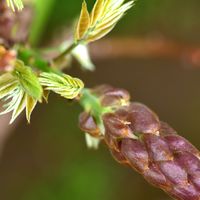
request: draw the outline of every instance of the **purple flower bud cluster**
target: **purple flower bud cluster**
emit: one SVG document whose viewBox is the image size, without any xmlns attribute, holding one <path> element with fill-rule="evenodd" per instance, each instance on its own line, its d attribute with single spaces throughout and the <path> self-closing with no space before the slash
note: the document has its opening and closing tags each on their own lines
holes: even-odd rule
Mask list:
<svg viewBox="0 0 200 200">
<path fill-rule="evenodd" d="M 109 86 L 101 86 L 90 91 L 99 98 L 103 107 L 113 107 L 113 112 L 106 113 L 102 116 L 105 132 L 101 133 L 94 117 L 89 113 L 84 112 L 80 116 L 80 126 L 82 130 L 90 134 L 94 137 L 103 137 L 113 156 L 119 163 L 127 165 L 131 167 L 138 172 L 151 184 L 163 190 L 176 200 L 200 200 L 200 153 L 194 146 L 185 139 L 177 134 L 168 124 L 161 122 L 156 114 L 143 104 L 133 102 L 129 102 L 129 95 L 127 91 L 120 89 L 116 89 Z M 124 101 L 128 103 L 125 105 L 120 103 Z"/>
</svg>

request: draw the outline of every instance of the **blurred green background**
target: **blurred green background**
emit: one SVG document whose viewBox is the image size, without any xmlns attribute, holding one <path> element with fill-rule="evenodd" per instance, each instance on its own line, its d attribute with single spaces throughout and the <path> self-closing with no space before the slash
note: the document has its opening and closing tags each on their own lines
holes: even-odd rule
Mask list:
<svg viewBox="0 0 200 200">
<path fill-rule="evenodd" d="M 144 181 L 142 177 L 133 171 L 116 163 L 112 158 L 108 150 L 103 143 L 98 151 L 88 150 L 85 144 L 84 135 L 78 128 L 78 118 L 81 108 L 75 103 L 70 103 L 56 95 L 51 95 L 48 104 L 39 105 L 33 113 L 31 125 L 27 125 L 25 119 L 21 120 L 12 131 L 7 141 L 1 157 L 0 172 L 0 199 L 5 200 L 104 200 L 119 200 L 124 199 L 147 200 L 166 200 L 170 199 L 164 192 L 152 187 Z M 97 68 L 95 72 L 82 72 L 76 62 L 67 73 L 81 77 L 88 87 L 106 83 L 129 90 L 134 100 L 145 103 L 157 113 L 161 119 L 169 123 L 182 135 L 188 139 L 199 148 L 200 144 L 200 89 L 200 68 L 193 68 L 179 60 L 162 58 L 134 58 L 93 60 Z M 200 46 L 200 0 L 183 1 L 175 0 L 137 0 L 135 7 L 131 9 L 115 29 L 108 37 L 129 38 L 150 36 L 167 38 L 176 42 L 191 45 Z M 38 0 L 36 16 L 31 31 L 32 42 L 36 45 L 48 44 L 53 38 L 58 37 L 63 27 L 71 27 L 73 21 L 79 13 L 81 5 L 81 0 Z M 88 0 L 89 6 L 93 4 L 94 0 Z"/>
</svg>

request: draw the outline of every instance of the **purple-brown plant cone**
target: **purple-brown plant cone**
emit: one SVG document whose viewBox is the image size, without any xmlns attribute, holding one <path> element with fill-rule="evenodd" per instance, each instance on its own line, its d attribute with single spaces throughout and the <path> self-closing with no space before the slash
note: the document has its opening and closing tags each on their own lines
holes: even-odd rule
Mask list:
<svg viewBox="0 0 200 200">
<path fill-rule="evenodd" d="M 103 106 L 114 106 L 113 112 L 103 114 L 102 117 L 105 130 L 105 133 L 101 134 L 93 116 L 85 112 L 80 115 L 80 126 L 82 130 L 90 134 L 94 137 L 103 137 L 113 156 L 118 162 L 129 166 L 138 172 L 151 184 L 163 190 L 176 200 L 200 200 L 200 153 L 192 144 L 182 137 L 177 134 L 170 126 L 165 123 L 160 121 L 157 115 L 144 105 L 139 103 L 129 102 L 129 97 L 128 92 L 120 89 L 115 89 L 110 86 L 101 86 L 91 91 L 101 100 Z M 127 101 L 127 105 L 120 105 L 123 99 Z"/>
</svg>

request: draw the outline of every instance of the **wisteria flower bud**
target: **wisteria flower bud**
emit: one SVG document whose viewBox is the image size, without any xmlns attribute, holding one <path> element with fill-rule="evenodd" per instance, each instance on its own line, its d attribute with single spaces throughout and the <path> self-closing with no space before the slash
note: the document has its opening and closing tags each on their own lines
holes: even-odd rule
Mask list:
<svg viewBox="0 0 200 200">
<path fill-rule="evenodd" d="M 194 146 L 185 139 L 177 134 L 177 132 L 166 123 L 159 120 L 158 116 L 146 106 L 142 104 L 133 102 L 129 102 L 129 94 L 120 89 L 115 89 L 110 86 L 105 85 L 96 88 L 91 92 L 99 99 L 102 109 L 114 105 L 111 110 L 107 110 L 99 117 L 102 119 L 105 132 L 103 136 L 106 143 L 114 159 L 120 163 L 130 166 L 138 172 L 151 184 L 160 188 L 177 200 L 200 200 L 200 153 Z M 90 117 L 86 114 L 82 114 L 79 121 L 84 124 L 83 129 L 90 130 L 91 135 L 98 125 L 94 123 L 94 119 Z M 127 100 L 128 101 L 126 105 L 115 104 L 119 98 Z"/>
<path fill-rule="evenodd" d="M 125 138 L 132 137 L 133 135 L 132 131 L 129 127 L 129 122 L 125 121 L 122 120 L 124 119 L 121 119 L 116 115 L 112 113 L 108 113 L 103 116 L 103 120 L 105 128 L 106 133 L 111 135 L 112 136 L 116 138 Z"/>
<path fill-rule="evenodd" d="M 107 106 L 119 106 L 126 105 L 128 101 L 129 103 L 130 97 L 129 92 L 123 89 L 114 88 L 110 86 L 106 85 L 105 85 L 98 87 L 93 90 L 93 93 L 96 94 L 99 98 L 101 102 L 102 106 L 106 107 Z"/>
<path fill-rule="evenodd" d="M 129 115 L 128 119 L 129 119 L 131 123 L 130 126 L 133 131 L 133 132 L 144 133 L 152 133 L 157 134 L 157 131 L 158 133 L 160 127 L 160 123 L 158 118 L 156 114 L 151 111 L 151 110 L 144 105 L 139 103 L 131 103 L 129 109 Z"/>
<path fill-rule="evenodd" d="M 87 133 L 88 133 L 92 136 L 97 137 L 100 135 L 100 131 L 94 119 L 89 113 L 85 112 L 83 112 L 79 117 L 79 126 L 81 129 L 82 130 Z"/>
</svg>

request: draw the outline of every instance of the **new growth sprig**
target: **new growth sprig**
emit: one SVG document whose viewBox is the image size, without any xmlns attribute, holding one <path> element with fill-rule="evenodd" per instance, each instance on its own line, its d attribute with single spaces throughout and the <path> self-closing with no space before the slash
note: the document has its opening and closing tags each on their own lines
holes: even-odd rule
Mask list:
<svg viewBox="0 0 200 200">
<path fill-rule="evenodd" d="M 91 14 L 89 14 L 85 0 L 83 3 L 79 19 L 75 31 L 74 42 L 61 52 L 57 57 L 50 60 L 46 60 L 39 55 L 36 51 L 21 45 L 15 49 L 16 57 L 7 60 L 3 57 L 5 53 L 7 53 L 11 50 L 7 50 L 2 46 L 5 52 L 0 54 L 0 61 L 1 67 L 6 73 L 0 77 L 0 90 L 2 93 L 0 97 L 7 104 L 4 104 L 5 110 L 0 114 L 4 114 L 13 111 L 12 117 L 10 123 L 12 123 L 26 107 L 26 116 L 29 123 L 30 121 L 30 117 L 33 110 L 38 102 L 42 103 L 42 97 L 47 100 L 50 91 L 60 95 L 61 96 L 68 99 L 74 99 L 78 96 L 82 95 L 84 84 L 82 80 L 70 76 L 61 72 L 58 65 L 64 61 L 66 57 L 71 54 L 79 60 L 81 64 L 85 65 L 87 69 L 94 69 L 93 65 L 90 60 L 87 49 L 84 45 L 101 38 L 110 32 L 125 13 L 133 4 L 133 0 L 124 4 L 124 0 L 97 0 L 92 10 Z M 24 7 L 21 0 L 8 0 L 7 3 L 14 11 L 16 6 L 20 10 Z M 11 70 L 7 71 L 7 64 Z M 84 55 L 85 60 L 81 59 Z M 2 64 L 6 61 L 6 65 Z"/>
<path fill-rule="evenodd" d="M 29 123 L 30 121 L 30 117 L 32 112 L 38 101 L 40 101 L 41 103 L 43 93 L 42 88 L 40 84 L 38 79 L 30 67 L 24 65 L 24 63 L 18 60 L 16 60 L 14 64 L 14 69 L 10 72 L 8 72 L 0 76 L 0 99 L 3 100 L 4 104 L 4 109 L 5 109 L 1 114 L 5 114 L 9 112 L 13 112 L 12 115 L 10 123 L 12 123 L 19 115 L 26 107 L 26 117 Z"/>
<path fill-rule="evenodd" d="M 55 63 L 61 59 L 67 54 L 77 47 L 78 45 L 83 44 L 85 45 L 91 42 L 93 42 L 100 39 L 108 34 L 116 25 L 119 20 L 123 17 L 127 10 L 129 10 L 133 5 L 134 1 L 130 1 L 124 4 L 125 0 L 97 0 L 91 12 L 92 13 L 89 13 L 86 2 L 85 1 L 83 2 L 81 11 L 79 19 L 74 32 L 74 41 L 71 46 L 64 51 L 64 52 L 54 59 Z"/>
<path fill-rule="evenodd" d="M 0 98 L 4 103 L 4 110 L 1 114 L 5 114 L 9 112 L 13 112 L 10 123 L 14 121 L 25 108 L 26 110 L 26 117 L 28 122 L 30 123 L 30 117 L 33 110 L 38 102 L 42 103 L 42 97 L 47 101 L 49 93 L 45 91 L 52 91 L 68 99 L 72 99 L 79 95 L 80 92 L 84 86 L 83 82 L 80 79 L 71 77 L 71 76 L 61 73 L 57 74 L 52 72 L 47 73 L 43 72 L 41 73 L 34 71 L 31 67 L 27 66 L 20 60 L 16 60 L 11 64 L 14 68 L 0 76 Z"/>
<path fill-rule="evenodd" d="M 75 33 L 75 41 L 80 42 L 87 43 L 95 41 L 102 38 L 112 30 L 120 19 L 122 18 L 126 11 L 132 7 L 134 1 L 130 1 L 124 4 L 124 0 L 97 0 L 93 8 L 91 13 L 88 12 L 87 5 L 85 1 L 83 2 L 80 16 Z"/>
</svg>

